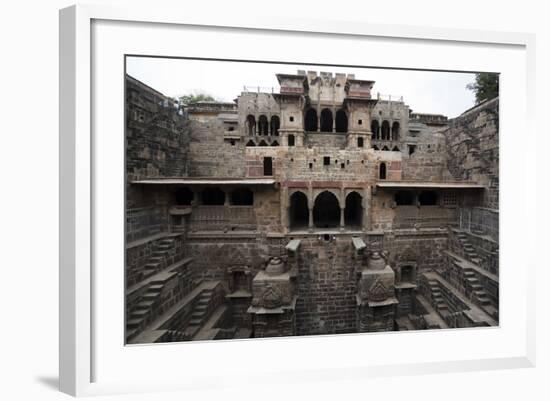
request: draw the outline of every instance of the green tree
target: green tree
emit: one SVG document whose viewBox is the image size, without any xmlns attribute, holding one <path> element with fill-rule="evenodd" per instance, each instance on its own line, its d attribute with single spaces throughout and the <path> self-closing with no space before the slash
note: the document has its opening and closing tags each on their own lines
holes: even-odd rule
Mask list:
<svg viewBox="0 0 550 401">
<path fill-rule="evenodd" d="M 476 73 L 475 82 L 468 84 L 466 88 L 473 91 L 475 95 L 477 105 L 478 104 L 486 100 L 489 100 L 498 96 L 499 94 L 499 74 L 495 73 L 490 73 L 483 72 L 479 73 Z"/>
<path fill-rule="evenodd" d="M 179 95 L 179 100 L 180 104 L 189 104 L 198 102 L 203 101 L 215 101 L 214 97 L 205 93 L 196 93 L 192 94 L 188 94 L 180 96 Z"/>
</svg>

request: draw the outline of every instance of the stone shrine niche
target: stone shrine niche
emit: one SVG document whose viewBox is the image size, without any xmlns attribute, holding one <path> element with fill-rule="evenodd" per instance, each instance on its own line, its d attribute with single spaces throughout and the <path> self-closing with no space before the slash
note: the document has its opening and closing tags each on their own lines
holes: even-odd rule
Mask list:
<svg viewBox="0 0 550 401">
<path fill-rule="evenodd" d="M 254 333 L 254 337 L 261 337 L 284 336 L 295 335 L 295 318 L 294 314 L 296 302 L 295 289 L 294 282 L 290 275 L 288 267 L 284 260 L 278 257 L 273 257 L 267 263 L 265 269 L 258 272 L 252 281 L 252 303 L 247 312 L 252 315 L 252 322 Z"/>
<path fill-rule="evenodd" d="M 395 306 L 398 302 L 395 296 L 395 274 L 392 268 L 387 264 L 386 259 L 381 253 L 374 251 L 368 257 L 365 265 L 362 269 L 358 285 L 357 304 L 357 327 L 359 332 L 393 331 L 393 326 L 395 311 Z"/>
</svg>

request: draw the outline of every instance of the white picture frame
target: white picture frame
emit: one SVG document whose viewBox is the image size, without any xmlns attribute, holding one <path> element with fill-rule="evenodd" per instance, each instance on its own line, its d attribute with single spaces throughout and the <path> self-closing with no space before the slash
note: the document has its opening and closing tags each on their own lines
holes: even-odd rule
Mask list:
<svg viewBox="0 0 550 401">
<path fill-rule="evenodd" d="M 223 58 L 243 51 L 245 42 L 260 38 L 268 43 L 288 46 L 281 61 L 293 61 L 292 46 L 317 41 L 338 41 L 343 47 L 360 48 L 362 41 L 386 46 L 434 46 L 450 59 L 400 60 L 387 53 L 383 67 L 422 68 L 477 71 L 503 61 L 501 73 L 501 159 L 511 161 L 512 131 L 521 129 L 524 138 L 535 138 L 531 124 L 534 107 L 534 36 L 527 34 L 371 24 L 355 22 L 276 18 L 248 20 L 245 16 L 227 21 L 222 15 L 190 15 L 178 10 L 78 5 L 60 11 L 60 390 L 74 396 L 144 391 L 205 389 L 216 386 L 235 386 L 235 377 L 245 374 L 258 383 L 268 383 L 274 377 L 283 381 L 352 378 L 356 381 L 366 377 L 535 366 L 534 319 L 533 237 L 536 209 L 516 187 L 534 187 L 534 176 L 527 173 L 535 166 L 535 149 L 515 149 L 514 169 L 502 162 L 501 209 L 501 324 L 499 328 L 360 335 L 331 336 L 124 347 L 123 336 L 119 336 L 123 297 L 120 281 L 124 270 L 116 247 L 123 243 L 123 236 L 118 237 L 123 209 L 119 200 L 123 185 L 123 114 L 123 73 L 122 54 L 149 54 L 171 56 L 207 54 L 216 33 L 231 37 L 233 49 L 221 48 L 211 56 Z M 202 48 L 182 49 L 171 35 L 171 29 L 204 33 Z M 196 366 L 182 366 L 179 374 L 170 374 L 173 360 L 183 352 Z M 479 60 L 464 60 L 453 68 L 444 65 L 453 61 L 451 55 L 469 51 L 479 56 Z M 423 360 L 406 346 L 411 343 L 435 347 Z M 222 354 L 235 361 L 232 365 L 200 363 Z M 331 54 L 312 61 L 330 64 L 339 56 L 337 50 Z M 390 345 L 397 355 L 376 354 L 375 349 Z M 103 198 L 114 188 L 112 205 Z M 112 269 L 105 271 L 103 261 L 112 259 Z M 350 55 L 350 65 L 361 59 L 361 55 Z M 172 39 L 158 42 L 158 38 L 168 33 Z M 256 58 L 276 61 L 259 52 Z M 474 344 L 474 350 L 466 351 L 464 344 Z M 106 231 L 107 222 L 113 225 L 113 233 Z M 166 361 L 166 368 L 158 368 L 158 361 Z M 516 229 L 524 232 L 521 237 L 512 235 Z M 322 361 L 316 356 L 321 348 L 324 356 Z M 270 364 L 258 364 L 260 356 Z M 106 128 L 112 135 L 107 138 L 103 133 Z M 250 363 L 244 363 L 243 354 L 248 356 Z M 110 106 L 109 117 L 103 112 Z M 108 240 L 113 248 L 103 246 Z M 447 350 L 445 344 L 454 344 Z"/>
</svg>

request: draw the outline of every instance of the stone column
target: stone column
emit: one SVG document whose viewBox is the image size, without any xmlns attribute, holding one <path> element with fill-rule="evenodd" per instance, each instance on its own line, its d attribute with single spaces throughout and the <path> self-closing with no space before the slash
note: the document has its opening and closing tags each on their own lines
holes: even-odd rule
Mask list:
<svg viewBox="0 0 550 401">
<path fill-rule="evenodd" d="M 341 212 L 340 217 L 340 231 L 344 231 L 345 227 L 345 209 L 346 208 L 342 207 L 340 209 Z"/>
<path fill-rule="evenodd" d="M 313 231 L 313 209 L 312 207 L 308 207 L 309 213 L 309 218 L 308 227 L 310 232 Z"/>
<path fill-rule="evenodd" d="M 318 124 L 317 131 L 317 132 L 321 132 L 321 117 L 320 113 L 317 113 Z"/>
</svg>

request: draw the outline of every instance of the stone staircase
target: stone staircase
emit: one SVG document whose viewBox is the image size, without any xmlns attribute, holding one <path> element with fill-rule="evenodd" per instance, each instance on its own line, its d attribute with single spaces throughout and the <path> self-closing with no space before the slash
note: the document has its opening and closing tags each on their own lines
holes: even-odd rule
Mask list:
<svg viewBox="0 0 550 401">
<path fill-rule="evenodd" d="M 142 279 L 144 279 L 153 275 L 160 271 L 164 266 L 167 253 L 173 248 L 174 238 L 164 238 L 158 242 L 153 251 L 143 270 Z"/>
<path fill-rule="evenodd" d="M 467 259 L 473 263 L 479 266 L 481 264 L 481 260 L 479 256 L 469 241 L 466 234 L 458 230 L 455 234 L 462 248 Z"/>
<path fill-rule="evenodd" d="M 209 308 L 213 298 L 214 289 L 204 289 L 201 293 L 197 302 L 196 303 L 192 312 L 190 320 L 185 330 L 184 335 L 190 338 L 194 336 L 200 329 L 206 321 L 208 317 L 209 313 Z"/>
<path fill-rule="evenodd" d="M 480 283 L 473 269 L 465 267 L 463 270 L 465 281 L 470 286 L 471 290 L 471 294 L 472 300 L 482 307 L 487 307 L 491 306 L 491 302 L 487 295 L 483 287 Z"/>
<path fill-rule="evenodd" d="M 160 280 L 156 280 L 151 282 L 146 292 L 141 296 L 139 301 L 136 306 L 131 309 L 127 318 L 126 335 L 127 341 L 140 332 L 144 328 L 148 321 L 155 303 L 159 300 L 161 292 L 164 286 L 164 281 Z"/>
<path fill-rule="evenodd" d="M 438 281 L 434 279 L 429 279 L 428 282 L 433 303 L 437 311 L 442 314 L 444 313 L 447 314 L 449 313 L 449 308 L 443 297 L 441 290 L 440 285 Z"/>
</svg>

